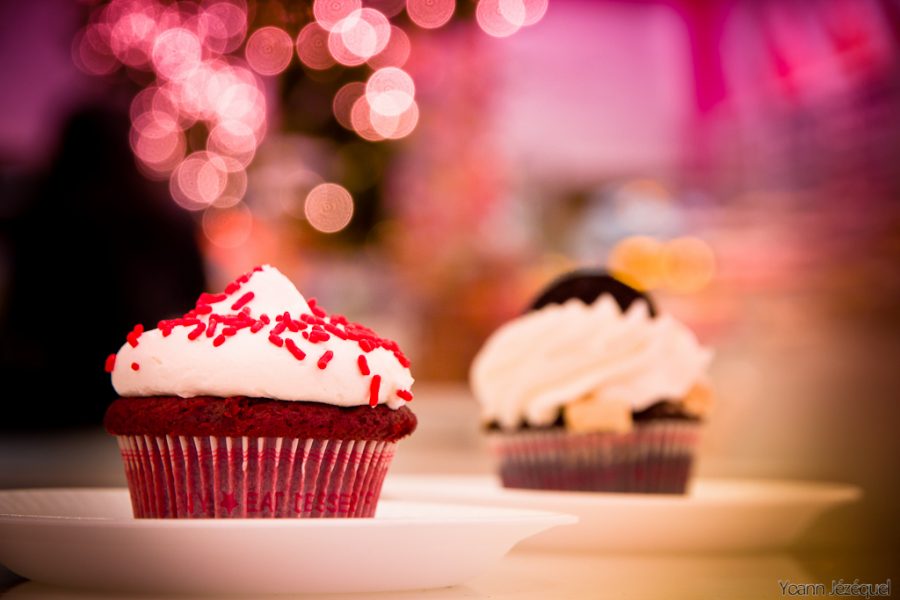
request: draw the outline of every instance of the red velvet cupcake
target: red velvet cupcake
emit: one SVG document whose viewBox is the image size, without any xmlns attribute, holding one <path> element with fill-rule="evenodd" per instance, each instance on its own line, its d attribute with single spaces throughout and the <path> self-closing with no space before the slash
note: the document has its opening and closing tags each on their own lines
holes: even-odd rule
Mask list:
<svg viewBox="0 0 900 600">
<path fill-rule="evenodd" d="M 405 405 L 412 400 L 409 363 L 396 344 L 338 315 L 327 315 L 312 299 L 308 302 L 280 272 L 265 265 L 231 283 L 222 294 L 203 294 L 195 307 L 181 318 L 160 322 L 157 329 L 146 331 L 137 325 L 117 355 L 110 356 L 107 365 L 120 398 L 108 408 L 104 426 L 119 439 L 135 517 L 187 518 L 204 517 L 367 517 L 374 515 L 383 480 L 399 440 L 414 431 L 417 419 Z"/>
</svg>

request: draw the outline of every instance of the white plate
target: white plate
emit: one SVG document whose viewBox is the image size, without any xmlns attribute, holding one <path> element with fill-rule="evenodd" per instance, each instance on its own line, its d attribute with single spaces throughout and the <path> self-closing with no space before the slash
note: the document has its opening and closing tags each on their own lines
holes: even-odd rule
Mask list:
<svg viewBox="0 0 900 600">
<path fill-rule="evenodd" d="M 687 495 L 665 495 L 537 491 L 504 489 L 492 476 L 413 476 L 389 475 L 384 484 L 383 497 L 406 500 L 449 502 L 556 511 L 579 516 L 579 525 L 545 532 L 530 539 L 521 546 L 531 548 L 622 552 L 717 551 L 745 551 L 788 547 L 826 509 L 860 499 L 861 489 L 849 485 L 780 480 L 719 479 L 697 479 Z"/>
<path fill-rule="evenodd" d="M 0 494 L 0 564 L 29 579 L 58 586 L 125 591 L 197 594 L 241 594 L 363 592 L 430 588 L 456 585 L 477 575 L 508 552 L 518 541 L 553 526 L 574 523 L 575 517 L 525 509 L 491 508 L 382 500 L 373 519 L 257 519 L 137 520 L 132 517 L 128 492 L 122 489 L 3 490 Z"/>
</svg>

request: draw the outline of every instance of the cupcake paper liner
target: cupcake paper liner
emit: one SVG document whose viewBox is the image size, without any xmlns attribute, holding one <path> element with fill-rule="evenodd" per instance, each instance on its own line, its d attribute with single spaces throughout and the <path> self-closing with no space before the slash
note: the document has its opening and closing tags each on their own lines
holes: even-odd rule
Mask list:
<svg viewBox="0 0 900 600">
<path fill-rule="evenodd" d="M 694 454 L 699 437 L 700 423 L 681 420 L 656 420 L 637 424 L 629 433 L 573 433 L 560 429 L 496 433 L 489 436 L 491 449 L 499 459 L 501 479 L 504 487 L 534 489 L 577 491 L 599 491 L 645 493 L 684 493 L 690 477 Z"/>
<path fill-rule="evenodd" d="M 383 482 L 394 453 L 397 442 L 244 437 L 149 436 L 117 436 L 136 518 L 298 518 L 370 517 L 374 515 Z"/>
</svg>

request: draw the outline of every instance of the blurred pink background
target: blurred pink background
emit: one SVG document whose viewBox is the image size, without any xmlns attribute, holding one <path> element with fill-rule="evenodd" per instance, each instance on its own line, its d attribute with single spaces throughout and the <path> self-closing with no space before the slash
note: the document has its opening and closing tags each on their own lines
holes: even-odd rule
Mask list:
<svg viewBox="0 0 900 600">
<path fill-rule="evenodd" d="M 139 93 L 163 87 L 162 65 L 146 57 L 125 68 L 111 55 L 80 45 L 108 6 L 145 15 L 154 2 L 73 3 L 0 3 L 0 315 L 3 325 L 4 374 L 14 390 L 41 375 L 50 355 L 15 325 L 44 307 L 36 290 L 52 290 L 79 265 L 101 286 L 113 255 L 141 259 L 133 280 L 153 279 L 159 302 L 142 292 L 103 334 L 62 384 L 104 390 L 89 416 L 72 408 L 70 424 L 96 423 L 109 394 L 99 369 L 133 321 L 154 322 L 197 288 L 217 289 L 257 263 L 273 263 L 290 276 L 305 294 L 402 342 L 420 383 L 448 382 L 464 390 L 470 360 L 491 330 L 522 311 L 543 284 L 574 266 L 606 266 L 633 284 L 647 289 L 718 352 L 712 373 L 718 400 L 708 427 L 701 473 L 720 475 L 761 475 L 855 482 L 865 488 L 865 502 L 819 536 L 856 545 L 897 543 L 899 372 L 900 146 L 900 7 L 886 0 L 754 1 L 550 1 L 540 20 L 502 36 L 478 18 L 476 3 L 460 1 L 447 24 L 428 30 L 400 12 L 391 21 L 409 37 L 410 57 L 317 69 L 314 46 L 304 65 L 292 44 L 314 15 L 309 6 L 275 2 L 236 3 L 249 26 L 243 36 L 268 26 L 289 35 L 286 63 L 280 65 L 278 36 L 255 57 L 242 37 L 214 69 L 249 97 L 222 108 L 223 87 L 215 120 L 204 114 L 155 134 L 140 129 Z M 376 117 L 355 121 L 342 89 L 355 101 L 374 70 L 397 64 L 415 83 L 415 97 L 403 99 L 387 141 Z M 215 126 L 237 120 L 252 132 L 241 157 L 219 164 L 209 157 Z M 87 108 L 99 112 L 81 127 L 91 134 L 109 113 L 126 124 L 109 135 L 123 150 L 104 150 L 104 136 L 84 135 L 71 147 L 72 116 Z M 92 323 L 106 319 L 112 296 L 97 288 L 100 299 L 84 306 Z M 142 247 L 126 247 L 135 239 L 111 234 L 138 223 L 150 229 Z M 159 161 L 140 136 L 176 140 Z M 195 157 L 194 195 L 171 173 L 187 170 Z M 136 188 L 150 207 L 136 217 L 128 212 Z M 200 3 L 179 17 L 187 23 L 215 3 Z M 34 427 L 36 418 L 24 413 L 9 429 Z M 333 211 L 323 220 L 310 210 L 321 200 Z M 194 251 L 173 251 L 174 230 Z M 207 195 L 201 170 L 218 182 Z M 99 377 L 78 379 L 96 361 Z M 389 14 L 393 2 L 368 4 Z M 110 202 L 84 203 L 106 193 Z M 19 350 L 32 347 L 25 365 Z"/>
</svg>

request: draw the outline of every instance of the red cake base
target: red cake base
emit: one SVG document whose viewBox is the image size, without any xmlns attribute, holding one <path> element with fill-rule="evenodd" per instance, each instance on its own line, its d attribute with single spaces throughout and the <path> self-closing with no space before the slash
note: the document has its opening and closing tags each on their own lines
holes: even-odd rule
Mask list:
<svg viewBox="0 0 900 600">
<path fill-rule="evenodd" d="M 243 397 L 196 397 L 188 398 L 155 396 L 151 397 L 119 398 L 107 408 L 104 422 L 107 431 L 119 435 L 153 435 L 284 437 L 296 438 L 395 441 L 413 432 L 417 423 L 415 415 L 405 406 L 395 410 L 384 405 L 343 407 L 315 402 L 286 401 Z"/>
</svg>

